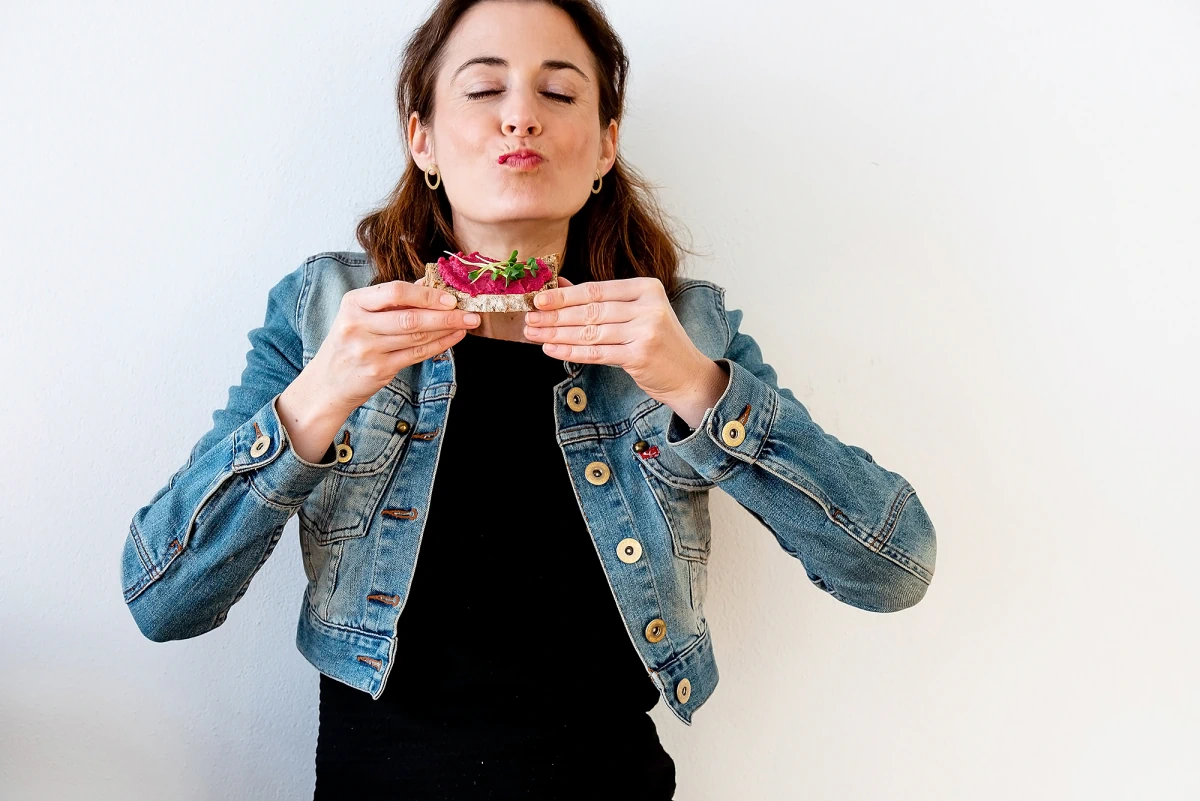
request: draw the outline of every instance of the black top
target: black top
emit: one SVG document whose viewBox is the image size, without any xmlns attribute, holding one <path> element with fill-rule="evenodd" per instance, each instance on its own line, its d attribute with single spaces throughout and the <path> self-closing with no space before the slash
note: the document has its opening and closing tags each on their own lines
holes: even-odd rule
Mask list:
<svg viewBox="0 0 1200 801">
<path fill-rule="evenodd" d="M 440 456 L 409 598 L 397 622 L 397 654 L 380 699 L 321 674 L 315 799 L 350 798 L 355 791 L 377 801 L 385 799 L 610 798 L 671 799 L 675 786 L 675 763 L 662 747 L 649 712 L 660 696 L 631 642 L 576 499 L 554 428 L 552 387 L 568 379 L 562 360 L 546 355 L 539 344 L 487 338 L 469 332 L 453 347 L 457 387 L 443 431 Z M 499 491 L 522 497 L 514 507 L 489 505 Z"/>
</svg>

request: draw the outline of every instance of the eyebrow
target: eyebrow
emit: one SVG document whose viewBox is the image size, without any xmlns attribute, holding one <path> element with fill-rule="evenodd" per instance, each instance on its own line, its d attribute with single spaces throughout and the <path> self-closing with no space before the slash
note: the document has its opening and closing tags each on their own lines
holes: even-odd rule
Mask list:
<svg viewBox="0 0 1200 801">
<path fill-rule="evenodd" d="M 490 66 L 506 67 L 510 65 L 505 59 L 495 56 L 479 56 L 470 59 L 458 67 L 451 77 L 452 81 L 458 74 L 469 66 L 475 64 L 482 64 Z M 566 60 L 544 60 L 541 64 L 541 68 L 545 70 L 557 70 L 566 69 L 575 71 L 586 81 L 591 82 L 588 77 L 578 66 Z"/>
</svg>

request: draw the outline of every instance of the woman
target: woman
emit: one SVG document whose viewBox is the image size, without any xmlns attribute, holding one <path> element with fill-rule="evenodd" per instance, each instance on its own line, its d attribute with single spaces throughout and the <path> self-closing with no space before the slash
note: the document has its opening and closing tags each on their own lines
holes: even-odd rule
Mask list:
<svg viewBox="0 0 1200 801">
<path fill-rule="evenodd" d="M 805 567 L 808 580 L 843 602 L 872 611 L 895 611 L 921 600 L 935 567 L 935 530 L 910 484 L 859 449 L 824 433 L 766 363 L 717 284 L 676 276 L 681 251 L 644 186 L 616 153 L 627 66 L 621 44 L 594 3 L 443 0 L 408 43 L 397 97 L 413 161 L 387 205 L 358 226 L 364 253 L 325 253 L 312 257 L 273 288 L 241 383 L 179 472 L 135 515 L 123 555 L 124 598 L 145 635 L 158 641 L 196 636 L 220 625 L 272 550 L 291 514 L 298 514 L 308 586 L 297 630 L 297 647 L 321 671 L 316 797 L 341 798 L 356 790 L 396 798 L 673 798 L 676 772 L 647 712 L 661 699 L 685 724 L 713 692 L 718 674 L 703 609 L 710 542 L 707 491 L 718 485 L 758 518 Z M 471 315 L 441 304 L 443 293 L 422 284 L 423 265 L 446 251 L 503 255 L 515 249 L 523 256 L 562 255 L 561 287 L 539 294 L 536 313 Z"/>
</svg>

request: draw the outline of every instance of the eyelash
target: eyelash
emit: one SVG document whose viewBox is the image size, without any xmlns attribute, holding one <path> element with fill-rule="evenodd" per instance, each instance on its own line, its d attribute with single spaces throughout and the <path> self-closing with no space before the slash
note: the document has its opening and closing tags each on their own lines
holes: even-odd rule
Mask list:
<svg viewBox="0 0 1200 801">
<path fill-rule="evenodd" d="M 548 92 L 543 92 L 543 94 L 559 102 L 566 104 L 571 104 L 575 103 L 575 99 L 569 96 Z M 502 90 L 487 90 L 468 94 L 464 95 L 469 99 L 474 100 L 483 97 L 497 94 Z"/>
</svg>

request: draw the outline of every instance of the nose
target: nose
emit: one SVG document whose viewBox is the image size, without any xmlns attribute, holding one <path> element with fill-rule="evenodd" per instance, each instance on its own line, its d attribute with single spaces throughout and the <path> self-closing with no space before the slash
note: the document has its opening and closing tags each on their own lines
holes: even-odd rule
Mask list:
<svg viewBox="0 0 1200 801">
<path fill-rule="evenodd" d="M 541 124 L 537 115 L 536 100 L 529 91 L 509 91 L 502 112 L 502 127 L 505 135 L 528 136 L 533 136 L 541 133 Z"/>
</svg>

